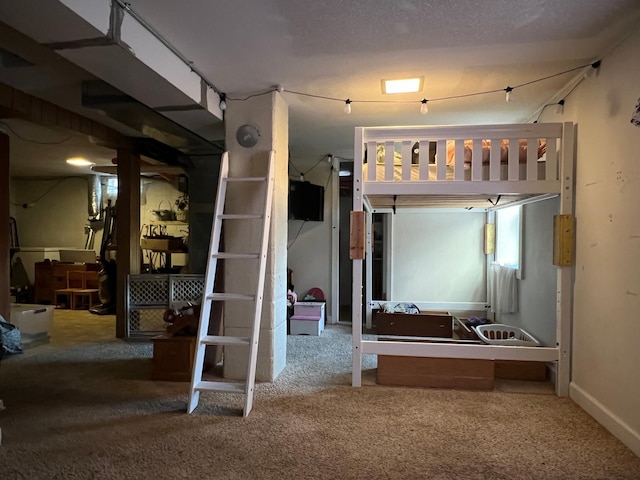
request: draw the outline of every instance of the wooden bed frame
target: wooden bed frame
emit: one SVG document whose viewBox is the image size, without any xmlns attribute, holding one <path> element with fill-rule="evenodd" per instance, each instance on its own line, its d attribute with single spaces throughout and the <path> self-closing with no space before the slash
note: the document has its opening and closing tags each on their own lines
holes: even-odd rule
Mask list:
<svg viewBox="0 0 640 480">
<path fill-rule="evenodd" d="M 556 337 L 557 345 L 552 347 L 507 346 L 405 341 L 363 340 L 363 302 L 364 300 L 366 326 L 371 326 L 372 299 L 371 294 L 371 226 L 372 212 L 387 211 L 401 213 L 403 209 L 444 208 L 459 208 L 477 205 L 486 208 L 488 199 L 501 198 L 501 204 L 524 204 L 546 198 L 560 196 L 559 215 L 573 215 L 574 124 L 566 123 L 491 125 L 436 127 L 356 127 L 355 132 L 354 163 L 354 189 L 351 234 L 351 250 L 353 262 L 352 320 L 353 344 L 352 386 L 361 386 L 362 356 L 366 354 L 462 359 L 531 361 L 555 363 L 556 394 L 568 396 L 570 378 L 571 288 L 572 265 L 557 267 Z M 483 140 L 490 140 L 494 146 L 509 139 L 508 158 L 505 165 L 498 148 L 490 151 L 488 165 L 483 165 Z M 447 144 L 455 141 L 455 159 L 452 165 L 446 165 L 446 155 L 429 156 L 429 146 L 435 145 L 438 152 L 446 152 Z M 529 146 L 526 163 L 521 164 L 519 147 L 524 141 Z M 367 152 L 379 152 L 379 145 L 384 145 L 384 162 L 372 155 L 367 163 Z M 544 159 L 538 159 L 537 147 L 540 141 L 546 142 L 546 153 Z M 465 147 L 471 144 L 472 153 L 471 165 L 464 165 Z M 363 261 L 366 267 L 367 283 L 363 281 Z"/>
</svg>

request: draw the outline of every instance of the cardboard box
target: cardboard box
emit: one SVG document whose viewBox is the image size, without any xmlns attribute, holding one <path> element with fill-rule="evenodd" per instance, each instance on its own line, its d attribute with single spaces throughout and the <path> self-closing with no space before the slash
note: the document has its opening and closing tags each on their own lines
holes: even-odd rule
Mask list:
<svg viewBox="0 0 640 480">
<path fill-rule="evenodd" d="M 52 327 L 53 317 L 54 305 L 18 304 L 11 304 L 10 317 L 9 321 L 13 324 L 20 330 L 23 344 L 27 344 L 33 341 L 48 338 L 48 334 Z"/>
<path fill-rule="evenodd" d="M 324 318 L 319 316 L 295 315 L 290 318 L 290 335 L 304 335 L 319 336 L 324 329 Z"/>
</svg>

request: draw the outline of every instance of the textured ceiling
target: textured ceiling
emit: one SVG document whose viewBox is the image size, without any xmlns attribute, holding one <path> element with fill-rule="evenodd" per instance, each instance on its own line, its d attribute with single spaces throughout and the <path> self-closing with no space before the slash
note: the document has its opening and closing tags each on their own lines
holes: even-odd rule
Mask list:
<svg viewBox="0 0 640 480">
<path fill-rule="evenodd" d="M 629 33 L 640 28 L 640 1 L 634 0 L 288 0 L 189 0 L 130 0 L 131 8 L 195 65 L 205 78 L 228 96 L 231 101 L 281 85 L 290 108 L 290 149 L 293 160 L 313 162 L 323 154 L 351 158 L 354 125 L 464 124 L 526 122 L 534 118 L 540 107 L 558 95 L 580 72 L 571 72 L 515 90 L 513 102 L 505 102 L 503 89 L 593 62 L 603 56 Z M 34 15 L 33 11 L 56 12 L 48 8 L 55 0 L 4 0 L 0 4 L 0 19 L 19 31 L 38 22 L 57 22 L 56 15 Z M 426 77 L 423 92 L 384 97 L 380 87 L 381 79 L 418 75 Z M 53 95 L 57 87 L 62 98 L 65 83 L 50 64 L 50 77 L 28 78 L 31 95 Z M 437 99 L 493 90 L 497 93 L 450 100 Z M 419 115 L 420 99 L 430 99 L 428 115 Z M 342 112 L 346 97 L 354 101 L 351 116 Z M 16 45 L 5 35 L 0 46 L 9 50 Z M 64 36 L 74 40 L 84 32 L 64 32 Z M 335 99 L 334 100 L 298 95 L 291 91 Z"/>
</svg>

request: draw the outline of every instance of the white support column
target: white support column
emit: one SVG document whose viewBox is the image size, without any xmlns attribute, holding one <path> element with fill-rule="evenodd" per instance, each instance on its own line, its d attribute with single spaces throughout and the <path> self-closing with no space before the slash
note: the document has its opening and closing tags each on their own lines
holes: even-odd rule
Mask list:
<svg viewBox="0 0 640 480">
<path fill-rule="evenodd" d="M 371 211 L 367 210 L 365 215 L 366 221 L 366 227 L 365 272 L 365 301 L 364 305 L 365 309 L 365 325 L 368 330 L 372 329 L 372 311 L 371 304 L 373 297 L 373 290 L 372 286 L 373 280 L 372 242 L 372 230 L 373 220 Z"/>
<path fill-rule="evenodd" d="M 335 324 L 339 322 L 340 318 L 340 300 L 339 296 L 340 288 L 340 262 L 339 243 L 340 233 L 339 229 L 340 223 L 340 188 L 339 179 L 340 159 L 332 156 L 331 189 L 331 206 L 332 204 L 331 224 L 331 278 L 330 282 L 331 286 L 331 303 L 330 316 L 327 317 L 329 323 Z"/>
<path fill-rule="evenodd" d="M 352 386 L 357 387 L 361 386 L 362 368 L 362 294 L 363 276 L 362 274 L 363 260 L 353 260 L 352 263 L 352 368 Z M 355 130 L 354 163 L 353 205 L 352 207 L 353 211 L 363 211 L 362 178 L 363 146 L 363 129 L 358 126 Z M 375 165 L 375 161 L 371 161 L 368 165 Z"/>
<path fill-rule="evenodd" d="M 241 102 L 229 102 L 225 120 L 225 138 L 230 157 L 230 170 L 233 176 L 254 176 L 264 171 L 264 163 L 269 151 L 274 150 L 276 154 L 274 191 L 263 300 L 261 326 L 256 377 L 256 381 L 273 381 L 286 366 L 287 324 L 286 314 L 287 302 L 287 221 L 288 187 L 288 108 L 281 93 L 273 92 Z M 245 302 L 228 302 L 224 309 L 224 321 L 225 335 L 238 336 L 249 336 L 251 315 Z M 260 211 L 260 206 L 254 202 L 264 201 L 259 195 L 252 194 L 253 190 L 227 192 L 226 201 L 230 212 L 248 213 Z M 231 379 L 244 379 L 247 369 L 247 355 L 243 349 L 225 348 L 224 377 Z M 242 292 L 257 279 L 255 270 L 226 268 L 224 273 L 225 291 Z M 224 233 L 225 243 L 242 251 L 256 231 L 239 224 L 229 224 Z M 261 134 L 256 145 L 252 147 L 242 147 L 236 139 L 237 128 L 246 124 L 254 125 Z"/>
<path fill-rule="evenodd" d="M 556 393 L 560 396 L 568 396 L 571 377 L 572 304 L 572 293 L 574 266 L 557 267 L 557 331 L 556 335 L 559 352 L 559 356 L 556 375 Z M 560 214 L 574 214 L 574 126 L 570 121 L 563 124 L 562 155 L 560 169 L 562 192 L 560 198 Z"/>
</svg>

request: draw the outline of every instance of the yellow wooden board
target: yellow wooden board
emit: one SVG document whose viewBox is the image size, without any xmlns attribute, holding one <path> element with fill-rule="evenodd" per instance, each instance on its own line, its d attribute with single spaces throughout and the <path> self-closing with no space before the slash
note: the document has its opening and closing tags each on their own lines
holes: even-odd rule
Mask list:
<svg viewBox="0 0 640 480">
<path fill-rule="evenodd" d="M 553 264 L 557 266 L 572 266 L 574 263 L 575 237 L 575 216 L 568 214 L 563 215 L 558 215 L 554 216 L 554 234 L 553 257 Z"/>
<path fill-rule="evenodd" d="M 350 215 L 350 259 L 355 260 L 360 259 L 364 259 L 365 255 L 365 211 L 352 211 Z"/>
</svg>

